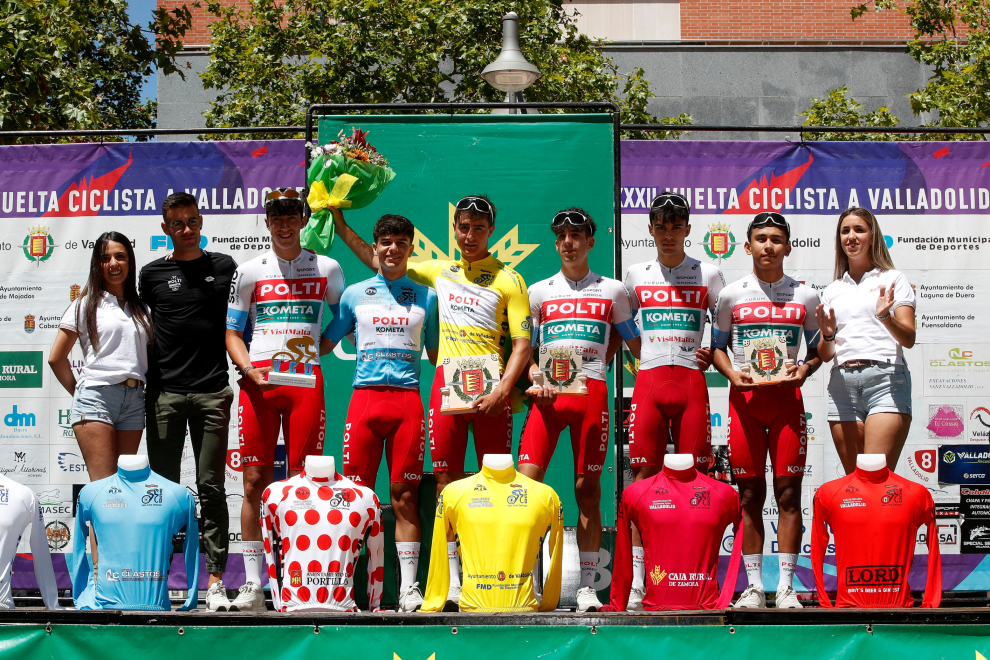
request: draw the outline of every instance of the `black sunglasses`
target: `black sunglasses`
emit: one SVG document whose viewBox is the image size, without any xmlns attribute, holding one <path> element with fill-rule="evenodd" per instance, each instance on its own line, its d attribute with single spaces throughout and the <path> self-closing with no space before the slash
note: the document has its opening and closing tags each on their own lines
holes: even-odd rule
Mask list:
<svg viewBox="0 0 990 660">
<path fill-rule="evenodd" d="M 665 192 L 656 197 L 651 204 L 650 210 L 653 211 L 659 210 L 669 205 L 676 209 L 689 210 L 689 206 L 685 198 L 677 193 Z"/>
<path fill-rule="evenodd" d="M 781 214 L 773 212 L 762 212 L 754 217 L 749 226 L 747 233 L 749 234 L 753 229 L 769 226 L 774 226 L 783 229 L 789 239 L 790 233 L 790 228 L 788 223 L 785 218 Z"/>
<path fill-rule="evenodd" d="M 460 200 L 456 205 L 455 209 L 460 211 L 475 210 L 481 213 L 489 215 L 494 220 L 494 211 L 491 204 L 486 200 L 482 198 L 474 196 L 469 196 Z"/>
<path fill-rule="evenodd" d="M 592 237 L 596 230 L 596 226 L 593 220 L 583 212 L 577 211 L 561 211 L 554 216 L 550 227 L 555 231 L 568 225 L 581 228 L 586 227 L 590 227 Z"/>
</svg>

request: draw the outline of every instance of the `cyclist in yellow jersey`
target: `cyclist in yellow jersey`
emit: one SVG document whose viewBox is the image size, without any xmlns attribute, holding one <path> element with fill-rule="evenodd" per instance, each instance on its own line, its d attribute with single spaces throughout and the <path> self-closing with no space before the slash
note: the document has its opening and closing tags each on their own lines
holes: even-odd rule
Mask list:
<svg viewBox="0 0 990 660">
<path fill-rule="evenodd" d="M 526 477 L 510 466 L 504 469 L 493 469 L 485 464 L 477 475 L 450 484 L 438 501 L 429 574 L 422 612 L 440 611 L 444 608 L 449 586 L 449 572 L 444 564 L 443 551 L 447 532 L 455 531 L 460 540 L 465 579 L 459 610 L 469 612 L 516 612 L 553 611 L 558 605 L 561 581 L 563 523 L 560 499 L 551 487 Z M 551 558 L 543 590 L 542 602 L 535 599 L 533 572 L 543 539 L 547 535 Z"/>
<path fill-rule="evenodd" d="M 473 428 L 476 456 L 480 466 L 484 454 L 510 454 L 512 439 L 512 413 L 509 403 L 510 392 L 530 362 L 532 352 L 528 292 L 522 277 L 490 254 L 488 246 L 495 227 L 496 208 L 486 196 L 468 196 L 459 201 L 455 208 L 453 230 L 461 258 L 457 260 L 435 260 L 409 264 L 408 275 L 413 279 L 435 288 L 437 292 L 441 332 L 437 375 L 434 379 L 428 414 L 428 427 L 433 470 L 437 483 L 438 495 L 449 483 L 463 478 L 469 424 Z M 492 354 L 500 355 L 501 380 L 491 393 L 477 400 L 477 413 L 445 416 L 440 413 L 443 357 Z M 347 225 L 339 209 L 333 209 L 336 233 L 364 264 L 377 272 L 378 260 L 373 248 Z M 456 543 L 452 532 L 448 537 L 448 561 L 450 573 L 450 600 L 455 606 L 460 596 L 459 562 Z"/>
</svg>

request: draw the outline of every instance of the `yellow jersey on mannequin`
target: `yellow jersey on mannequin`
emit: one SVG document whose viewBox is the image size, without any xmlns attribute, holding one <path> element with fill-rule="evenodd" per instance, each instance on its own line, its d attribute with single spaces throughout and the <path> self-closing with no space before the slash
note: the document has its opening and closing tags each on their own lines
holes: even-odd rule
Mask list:
<svg viewBox="0 0 990 660">
<path fill-rule="evenodd" d="M 511 466 L 500 470 L 484 466 L 478 474 L 449 484 L 443 491 L 437 505 L 428 581 L 422 611 L 441 611 L 445 603 L 450 579 L 447 559 L 446 530 L 451 529 L 458 535 L 463 573 L 463 585 L 459 603 L 461 612 L 526 612 L 555 610 L 559 601 L 563 544 L 562 510 L 559 498 L 552 488 L 523 476 Z M 548 534 L 551 559 L 544 586 L 542 602 L 538 603 L 534 595 L 533 574 L 543 540 Z"/>
</svg>

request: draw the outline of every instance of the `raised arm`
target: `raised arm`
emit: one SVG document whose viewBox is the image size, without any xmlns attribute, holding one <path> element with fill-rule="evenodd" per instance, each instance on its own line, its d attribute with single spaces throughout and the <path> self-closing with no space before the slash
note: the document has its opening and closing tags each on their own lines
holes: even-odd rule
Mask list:
<svg viewBox="0 0 990 660">
<path fill-rule="evenodd" d="M 379 263 L 378 258 L 370 244 L 369 244 L 348 226 L 345 221 L 342 213 L 339 208 L 330 207 L 334 218 L 335 233 L 363 263 L 373 271 L 378 273 L 379 267 Z"/>
</svg>

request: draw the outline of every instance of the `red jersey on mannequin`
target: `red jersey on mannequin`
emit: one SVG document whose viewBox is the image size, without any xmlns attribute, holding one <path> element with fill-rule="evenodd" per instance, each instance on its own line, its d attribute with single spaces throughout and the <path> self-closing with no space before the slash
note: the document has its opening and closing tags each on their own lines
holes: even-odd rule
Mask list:
<svg viewBox="0 0 990 660">
<path fill-rule="evenodd" d="M 932 498 L 927 489 L 883 468 L 877 471 L 866 471 L 858 468 L 851 474 L 825 484 L 815 493 L 811 556 L 819 600 L 822 607 L 857 608 L 910 608 L 915 604 L 907 581 L 913 560 L 917 528 L 927 524 L 928 548 L 928 576 L 922 607 L 938 608 L 941 600 L 941 564 Z M 823 564 L 829 537 L 829 527 L 834 535 L 838 584 L 836 603 L 832 604 L 824 589 Z"/>
<path fill-rule="evenodd" d="M 632 578 L 631 522 L 642 534 L 647 576 L 643 610 L 689 610 L 726 608 L 731 601 L 738 573 L 742 546 L 742 529 L 739 497 L 732 487 L 703 475 L 693 468 L 680 471 L 665 466 L 658 475 L 630 485 L 624 492 L 617 525 L 617 536 L 610 602 L 601 611 L 626 611 Z M 720 594 L 717 578 L 719 549 L 725 528 L 734 524 L 736 532 L 729 568 Z"/>
</svg>

